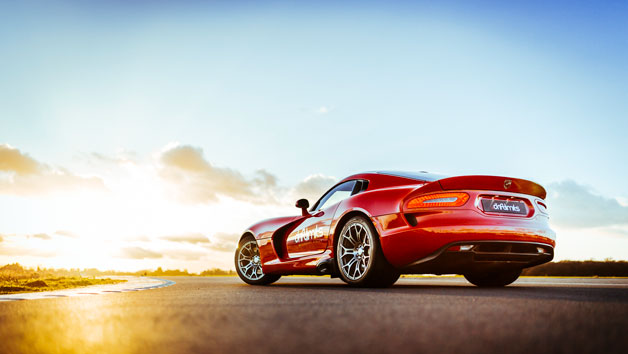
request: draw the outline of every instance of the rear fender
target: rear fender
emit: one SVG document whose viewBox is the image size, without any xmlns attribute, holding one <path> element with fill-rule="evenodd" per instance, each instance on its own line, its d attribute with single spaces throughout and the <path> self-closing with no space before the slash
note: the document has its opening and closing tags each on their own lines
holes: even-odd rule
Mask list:
<svg viewBox="0 0 628 354">
<path fill-rule="evenodd" d="M 332 245 L 332 252 L 338 234 L 341 230 L 343 224 L 350 218 L 357 215 L 362 215 L 373 222 L 373 218 L 377 216 L 386 214 L 399 213 L 401 208 L 401 200 L 409 193 L 416 188 L 416 185 L 390 188 L 362 192 L 342 201 L 336 210 L 330 229 L 330 239 L 328 244 L 328 248 Z M 380 231 L 377 225 L 374 226 Z"/>
<path fill-rule="evenodd" d="M 335 252 L 336 241 L 346 221 L 355 216 L 365 216 L 373 225 L 381 238 L 382 229 L 377 217 L 382 215 L 397 214 L 401 213 L 401 208 L 402 202 L 406 196 L 417 188 L 417 185 L 407 185 L 405 186 L 368 191 L 360 193 L 342 201 L 336 211 L 330 230 L 330 237 L 328 245 L 328 250 L 330 247 L 333 255 Z"/>
<path fill-rule="evenodd" d="M 413 191 L 417 190 L 417 184 L 395 187 L 362 192 L 343 201 L 336 212 L 336 214 L 344 215 L 347 211 L 356 210 L 364 210 L 367 215 L 376 217 L 382 215 L 397 213 L 401 212 L 401 202 Z"/>
</svg>

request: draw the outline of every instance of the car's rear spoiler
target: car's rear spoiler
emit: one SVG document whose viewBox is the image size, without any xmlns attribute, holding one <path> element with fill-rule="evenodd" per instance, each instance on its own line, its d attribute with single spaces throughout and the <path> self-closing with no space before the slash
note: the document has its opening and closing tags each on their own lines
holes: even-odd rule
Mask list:
<svg viewBox="0 0 628 354">
<path fill-rule="evenodd" d="M 542 199 L 546 197 L 546 190 L 540 185 L 534 182 L 522 179 L 497 176 L 492 176 L 472 175 L 470 176 L 460 176 L 441 179 L 427 184 L 419 188 L 414 192 L 424 193 L 441 190 L 480 190 L 503 191 L 532 195 Z"/>
</svg>

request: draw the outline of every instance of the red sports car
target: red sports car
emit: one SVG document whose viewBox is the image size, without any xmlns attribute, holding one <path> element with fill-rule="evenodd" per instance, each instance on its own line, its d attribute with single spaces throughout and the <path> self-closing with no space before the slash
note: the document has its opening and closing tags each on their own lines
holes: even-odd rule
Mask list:
<svg viewBox="0 0 628 354">
<path fill-rule="evenodd" d="M 523 269 L 552 260 L 555 246 L 555 233 L 549 228 L 545 188 L 531 181 L 507 177 L 487 176 L 466 176 L 448 177 L 422 172 L 418 173 L 379 171 L 358 174 L 347 177 L 331 188 L 310 208 L 307 199 L 297 201 L 296 206 L 301 209 L 301 215 L 269 219 L 253 225 L 242 236 L 235 254 L 236 270 L 243 281 L 249 284 L 260 285 L 275 282 L 283 275 L 297 274 L 328 275 L 339 277 L 349 285 L 369 287 L 386 287 L 391 285 L 403 274 L 463 274 L 468 281 L 478 286 L 505 286 L 515 281 Z"/>
</svg>

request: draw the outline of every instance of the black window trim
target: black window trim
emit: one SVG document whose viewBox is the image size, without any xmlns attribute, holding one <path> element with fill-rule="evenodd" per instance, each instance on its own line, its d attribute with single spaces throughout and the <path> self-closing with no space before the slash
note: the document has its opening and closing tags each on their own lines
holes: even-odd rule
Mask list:
<svg viewBox="0 0 628 354">
<path fill-rule="evenodd" d="M 355 182 L 355 183 L 350 196 L 360 193 L 364 191 L 368 188 L 369 181 L 364 179 L 350 179 L 352 180 L 347 180 L 336 184 L 326 191 L 317 201 L 311 208 L 310 211 L 313 212 L 319 210 L 318 207 L 322 201 L 326 201 L 328 199 L 327 196 L 338 187 L 343 184 L 350 182 Z M 360 189 L 356 191 L 356 186 L 360 183 Z"/>
</svg>

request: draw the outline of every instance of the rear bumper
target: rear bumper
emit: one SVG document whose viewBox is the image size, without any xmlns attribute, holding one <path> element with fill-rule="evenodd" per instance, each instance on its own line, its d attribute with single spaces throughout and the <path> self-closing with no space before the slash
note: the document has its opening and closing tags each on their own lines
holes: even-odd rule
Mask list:
<svg viewBox="0 0 628 354">
<path fill-rule="evenodd" d="M 471 242 L 458 242 L 446 245 L 429 256 L 418 260 L 402 268 L 403 273 L 428 274 L 462 274 L 473 272 L 489 271 L 495 269 L 516 268 L 520 269 L 552 261 L 554 254 L 554 248 L 544 243 L 501 241 L 473 241 Z"/>
<path fill-rule="evenodd" d="M 421 215 L 412 226 L 404 214 L 391 214 L 371 218 L 379 232 L 383 252 L 388 261 L 397 268 L 403 269 L 425 262 L 429 258 L 433 259 L 438 255 L 444 254 L 446 249 L 454 245 L 463 244 L 476 244 L 490 242 L 508 242 L 512 244 L 523 243 L 551 248 L 551 256 L 538 258 L 518 264 L 524 267 L 542 263 L 552 259 L 555 245 L 555 232 L 549 228 L 547 216 L 537 215 L 531 218 L 511 217 L 496 217 L 485 215 L 473 210 L 452 210 Z M 474 254 L 458 254 L 453 261 L 457 263 L 474 263 L 476 259 L 481 259 Z M 515 261 L 518 257 L 522 259 L 528 256 L 511 254 L 504 262 Z M 450 256 L 443 255 L 442 263 Z M 538 262 L 539 258 L 545 261 Z"/>
</svg>

